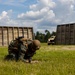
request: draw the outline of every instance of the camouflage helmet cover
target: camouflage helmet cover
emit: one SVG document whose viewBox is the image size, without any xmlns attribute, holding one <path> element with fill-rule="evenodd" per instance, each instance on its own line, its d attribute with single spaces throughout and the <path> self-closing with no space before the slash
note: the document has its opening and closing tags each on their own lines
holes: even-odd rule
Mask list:
<svg viewBox="0 0 75 75">
<path fill-rule="evenodd" d="M 33 49 L 38 50 L 39 49 L 41 45 L 39 40 L 33 40 L 32 44 L 33 43 L 32 47 L 33 45 Z"/>
</svg>

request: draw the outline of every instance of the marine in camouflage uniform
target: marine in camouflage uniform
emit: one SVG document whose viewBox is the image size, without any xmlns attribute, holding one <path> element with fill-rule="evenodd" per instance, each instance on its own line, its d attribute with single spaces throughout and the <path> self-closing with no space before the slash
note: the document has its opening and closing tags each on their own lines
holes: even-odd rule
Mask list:
<svg viewBox="0 0 75 75">
<path fill-rule="evenodd" d="M 25 39 L 24 37 L 20 37 L 18 38 L 12 42 L 10 44 L 8 48 L 9 56 L 12 56 L 12 59 L 16 59 L 17 62 L 19 59 L 23 61 L 29 60 L 27 61 L 31 62 L 31 60 L 32 56 L 36 53 L 36 49 L 37 51 L 40 47 L 40 42 L 37 40 L 33 40 Z"/>
<path fill-rule="evenodd" d="M 28 49 L 27 49 L 25 54 L 24 59 L 28 59 L 29 61 L 30 63 L 32 58 L 32 57 L 35 53 L 36 55 L 36 49 L 37 51 L 40 47 L 40 42 L 37 40 L 33 40 L 32 42 L 28 44 Z"/>
</svg>

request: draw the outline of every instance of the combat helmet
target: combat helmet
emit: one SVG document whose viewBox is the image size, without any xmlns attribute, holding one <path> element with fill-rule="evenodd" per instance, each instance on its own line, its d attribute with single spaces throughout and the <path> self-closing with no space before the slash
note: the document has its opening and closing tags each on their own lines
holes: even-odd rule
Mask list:
<svg viewBox="0 0 75 75">
<path fill-rule="evenodd" d="M 41 44 L 39 40 L 33 40 L 32 43 L 32 48 L 36 50 L 38 50 L 40 48 Z"/>
</svg>

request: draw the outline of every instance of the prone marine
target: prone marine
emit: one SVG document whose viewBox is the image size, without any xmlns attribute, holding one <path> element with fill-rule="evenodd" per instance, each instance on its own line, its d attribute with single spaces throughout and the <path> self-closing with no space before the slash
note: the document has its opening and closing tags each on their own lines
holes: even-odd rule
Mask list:
<svg viewBox="0 0 75 75">
<path fill-rule="evenodd" d="M 29 63 L 31 63 L 32 58 L 35 53 L 36 55 L 36 51 L 39 50 L 41 45 L 39 40 L 33 40 L 27 39 L 23 37 L 19 37 L 15 39 L 16 40 L 11 41 L 8 47 L 8 54 L 5 58 L 5 59 L 10 60 L 17 60 L 15 61 L 21 60 L 25 62 L 28 60 Z"/>
</svg>

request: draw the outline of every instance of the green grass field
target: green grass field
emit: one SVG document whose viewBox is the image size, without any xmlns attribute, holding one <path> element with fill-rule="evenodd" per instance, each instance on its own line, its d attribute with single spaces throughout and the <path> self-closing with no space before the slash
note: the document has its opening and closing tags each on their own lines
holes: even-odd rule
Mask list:
<svg viewBox="0 0 75 75">
<path fill-rule="evenodd" d="M 61 45 L 61 46 L 59 45 L 55 46 L 57 45 L 51 46 L 53 45 L 49 46 L 51 45 L 48 46 L 47 44 L 42 44 L 41 48 L 39 48 L 41 49 L 37 51 L 33 58 L 33 61 L 38 61 L 34 63 L 32 61 L 31 65 L 30 63 L 25 63 L 21 61 L 17 62 L 13 61 L 5 61 L 4 58 L 6 54 L 7 56 L 7 47 L 0 47 L 0 75 L 75 75 L 75 46 L 73 45 Z"/>
</svg>

